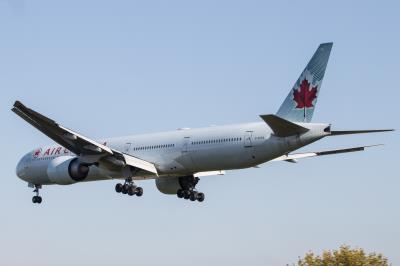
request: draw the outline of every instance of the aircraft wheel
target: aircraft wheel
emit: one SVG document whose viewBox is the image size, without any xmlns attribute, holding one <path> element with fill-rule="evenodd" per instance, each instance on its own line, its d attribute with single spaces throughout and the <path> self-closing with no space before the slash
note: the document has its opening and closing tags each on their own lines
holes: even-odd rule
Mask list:
<svg viewBox="0 0 400 266">
<path fill-rule="evenodd" d="M 192 191 L 190 195 L 190 201 L 195 201 L 196 199 L 197 193 Z"/>
<path fill-rule="evenodd" d="M 185 199 L 189 199 L 190 198 L 190 194 L 191 194 L 189 190 L 185 190 L 183 193 L 184 200 Z"/>
<path fill-rule="evenodd" d="M 143 194 L 143 188 L 139 187 L 137 187 L 136 190 L 136 196 L 141 197 Z"/>
<path fill-rule="evenodd" d="M 128 184 L 124 184 L 122 187 L 122 192 L 121 190 L 122 194 L 127 194 L 130 186 Z"/>
<path fill-rule="evenodd" d="M 198 193 L 197 193 L 196 197 L 199 202 L 203 202 L 205 198 L 205 197 L 204 193 L 200 193 L 202 192 Z"/>
<path fill-rule="evenodd" d="M 38 203 L 39 205 L 42 201 L 42 198 L 39 196 L 33 196 L 32 201 L 34 203 Z"/>
<path fill-rule="evenodd" d="M 123 188 L 123 185 L 121 183 L 117 183 L 115 187 L 115 191 L 118 193 L 121 193 Z"/>
<path fill-rule="evenodd" d="M 178 189 L 177 192 L 177 197 L 179 198 L 183 198 L 183 190 L 182 189 Z"/>
<path fill-rule="evenodd" d="M 130 197 L 131 196 L 135 195 L 136 191 L 136 189 L 135 188 L 131 186 L 131 188 L 130 186 L 127 193 Z"/>
</svg>

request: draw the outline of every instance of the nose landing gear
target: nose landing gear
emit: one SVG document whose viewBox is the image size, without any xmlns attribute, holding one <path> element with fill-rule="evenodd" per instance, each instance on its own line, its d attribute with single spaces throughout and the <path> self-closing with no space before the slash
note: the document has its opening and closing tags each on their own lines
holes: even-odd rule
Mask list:
<svg viewBox="0 0 400 266">
<path fill-rule="evenodd" d="M 32 191 L 36 193 L 36 195 L 32 197 L 32 202 L 35 203 L 40 204 L 42 202 L 42 198 L 39 194 L 39 189 L 43 188 L 42 187 L 41 185 L 34 185 L 35 189 Z"/>
<path fill-rule="evenodd" d="M 143 194 L 143 189 L 140 187 L 136 186 L 136 185 L 132 180 L 131 178 L 127 178 L 124 183 L 125 184 L 117 183 L 115 187 L 115 191 L 118 193 L 127 194 L 130 196 L 137 195 L 135 196 L 141 197 Z"/>
</svg>

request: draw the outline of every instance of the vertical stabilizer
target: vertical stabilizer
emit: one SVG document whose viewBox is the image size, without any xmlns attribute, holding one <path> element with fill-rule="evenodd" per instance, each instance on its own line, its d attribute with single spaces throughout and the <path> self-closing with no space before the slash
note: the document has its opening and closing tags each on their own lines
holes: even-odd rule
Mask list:
<svg viewBox="0 0 400 266">
<path fill-rule="evenodd" d="M 320 90 L 333 43 L 322 43 L 318 48 L 298 79 L 285 100 L 279 109 L 277 115 L 290 121 L 297 122 L 311 122 L 312 117 Z"/>
</svg>

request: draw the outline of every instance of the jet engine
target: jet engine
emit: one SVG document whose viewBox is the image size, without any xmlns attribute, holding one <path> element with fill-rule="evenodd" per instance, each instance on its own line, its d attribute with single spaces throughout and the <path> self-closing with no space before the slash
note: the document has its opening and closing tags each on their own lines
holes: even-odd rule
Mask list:
<svg viewBox="0 0 400 266">
<path fill-rule="evenodd" d="M 157 187 L 160 192 L 166 194 L 176 194 L 178 190 L 178 189 L 182 189 L 179 179 L 179 177 L 168 177 L 166 178 L 159 178 L 155 180 L 156 184 Z"/>
<path fill-rule="evenodd" d="M 89 166 L 85 164 L 81 163 L 77 157 L 69 156 L 62 156 L 54 159 L 49 163 L 47 170 L 47 174 L 50 181 L 56 184 L 62 185 L 66 185 L 71 184 L 82 181 L 88 176 L 89 172 Z"/>
<path fill-rule="evenodd" d="M 205 198 L 204 193 L 198 192 L 195 187 L 199 180 L 199 178 L 192 175 L 188 176 L 176 177 L 171 177 L 159 178 L 155 180 L 157 188 L 161 192 L 165 194 L 176 194 L 180 198 L 189 199 L 192 201 L 196 200 L 200 202 L 204 201 Z"/>
<path fill-rule="evenodd" d="M 183 176 L 181 177 L 173 177 L 159 178 L 154 181 L 156 181 L 156 185 L 159 191 L 165 194 L 175 194 L 180 190 L 187 190 L 194 189 L 199 180 L 199 178 L 192 176 Z"/>
</svg>

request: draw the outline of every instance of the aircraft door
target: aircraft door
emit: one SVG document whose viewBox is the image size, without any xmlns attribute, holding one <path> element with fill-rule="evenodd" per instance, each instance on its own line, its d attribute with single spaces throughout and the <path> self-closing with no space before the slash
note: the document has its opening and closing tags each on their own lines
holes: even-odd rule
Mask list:
<svg viewBox="0 0 400 266">
<path fill-rule="evenodd" d="M 247 131 L 245 132 L 244 141 L 244 147 L 249 148 L 249 147 L 253 147 L 253 143 L 252 138 L 253 131 Z"/>
<path fill-rule="evenodd" d="M 124 153 L 129 154 L 130 149 L 132 145 L 132 143 L 128 142 L 129 143 L 125 143 L 123 150 Z"/>
<path fill-rule="evenodd" d="M 186 169 L 187 170 L 191 170 L 195 168 L 195 165 L 192 157 L 191 142 L 191 138 L 188 136 L 187 136 L 183 138 L 182 146 L 182 150 L 181 151 L 182 155 L 180 161 L 182 164 Z"/>
<path fill-rule="evenodd" d="M 183 141 L 182 150 L 183 155 L 184 153 L 188 153 L 189 149 L 190 137 L 184 137 Z"/>
<path fill-rule="evenodd" d="M 246 151 L 245 152 L 247 153 L 247 157 L 249 161 L 252 161 L 256 159 L 255 153 L 255 149 L 253 145 L 253 131 L 246 131 L 244 135 L 244 147 Z"/>
</svg>

